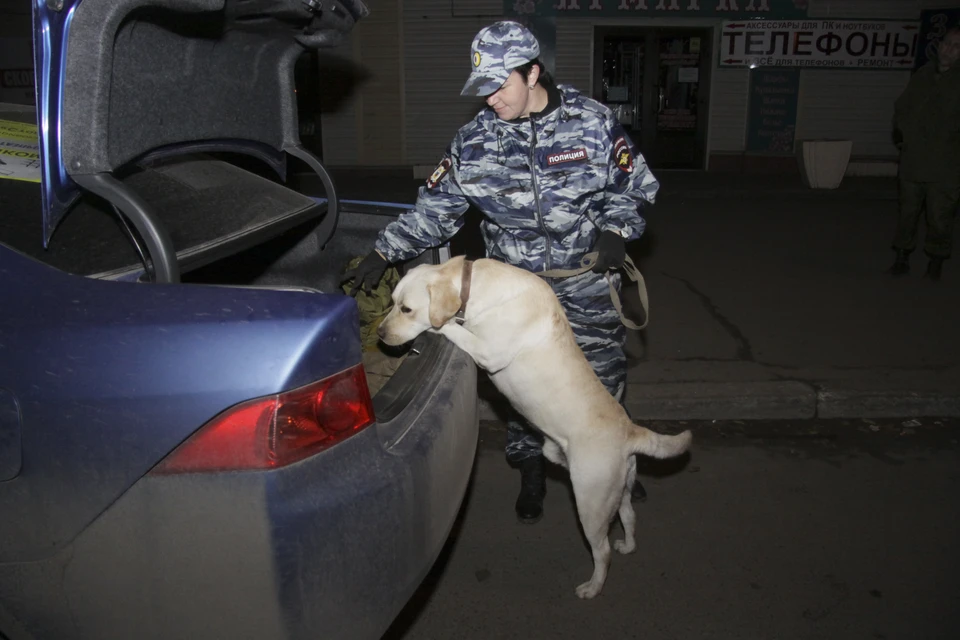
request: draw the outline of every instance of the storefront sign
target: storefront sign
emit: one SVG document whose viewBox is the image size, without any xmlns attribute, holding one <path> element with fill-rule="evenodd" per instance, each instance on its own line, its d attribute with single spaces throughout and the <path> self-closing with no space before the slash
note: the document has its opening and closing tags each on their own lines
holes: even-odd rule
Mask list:
<svg viewBox="0 0 960 640">
<path fill-rule="evenodd" d="M 780 154 L 791 154 L 794 149 L 800 70 L 799 68 L 757 68 L 750 72 L 749 112 L 747 127 L 747 151 Z"/>
<path fill-rule="evenodd" d="M 960 7 L 950 9 L 928 10 L 921 12 L 921 25 L 919 33 L 919 46 L 916 57 L 915 68 L 920 68 L 930 60 L 936 60 L 939 43 L 948 30 L 960 26 Z"/>
<path fill-rule="evenodd" d="M 734 19 L 763 18 L 805 18 L 809 0 L 504 0 L 504 15 L 512 17 L 530 15 L 576 17 L 595 17 L 610 16 L 640 18 L 665 17 L 685 17 L 689 18 L 720 17 Z"/>
<path fill-rule="evenodd" d="M 827 68 L 881 69 L 909 69 L 913 66 L 918 47 L 919 21 L 810 20 L 752 20 L 748 21 L 725 21 L 722 27 L 720 50 L 720 66 Z"/>
</svg>

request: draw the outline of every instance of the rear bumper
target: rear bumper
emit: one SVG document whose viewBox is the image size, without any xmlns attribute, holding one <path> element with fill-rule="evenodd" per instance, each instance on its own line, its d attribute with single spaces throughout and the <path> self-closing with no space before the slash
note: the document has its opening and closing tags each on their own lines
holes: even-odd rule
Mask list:
<svg viewBox="0 0 960 640">
<path fill-rule="evenodd" d="M 478 410 L 475 366 L 466 354 L 450 345 L 444 351 L 444 365 L 434 369 L 434 379 L 395 418 L 367 430 L 349 449 L 337 450 L 337 458 L 279 475 L 270 487 L 271 520 L 279 525 L 274 534 L 280 597 L 290 637 L 379 638 L 416 589 L 436 559 L 452 527 L 470 479 L 477 444 Z M 310 487 L 319 485 L 334 488 L 320 495 Z"/>
<path fill-rule="evenodd" d="M 432 378 L 400 413 L 324 453 L 276 471 L 144 477 L 61 553 L 43 562 L 0 566 L 0 605 L 34 637 L 109 638 L 379 638 L 428 572 L 449 534 L 467 488 L 476 448 L 478 417 L 475 367 L 467 355 L 448 344 Z"/>
</svg>

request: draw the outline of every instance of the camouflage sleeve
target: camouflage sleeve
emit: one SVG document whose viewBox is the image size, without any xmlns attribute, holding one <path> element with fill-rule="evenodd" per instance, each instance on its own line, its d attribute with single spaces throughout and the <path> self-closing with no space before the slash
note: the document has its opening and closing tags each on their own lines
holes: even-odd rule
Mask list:
<svg viewBox="0 0 960 640">
<path fill-rule="evenodd" d="M 415 208 L 402 214 L 379 234 L 374 247 L 388 262 L 392 263 L 413 258 L 429 248 L 440 245 L 454 235 L 463 226 L 463 215 L 470 205 L 458 185 L 459 136 L 449 146 L 442 160 L 424 186 L 420 187 Z"/>
<path fill-rule="evenodd" d="M 915 128 L 924 121 L 922 108 L 917 108 L 923 104 L 918 91 L 926 69 L 922 68 L 911 77 L 906 87 L 894 104 L 893 128 L 901 134 L 905 139 L 910 140 L 915 139 Z"/>
<path fill-rule="evenodd" d="M 642 154 L 635 153 L 632 142 L 615 117 L 610 113 L 605 125 L 606 133 L 609 143 L 609 154 L 608 178 L 606 190 L 606 204 L 598 223 L 602 230 L 608 230 L 616 232 L 628 240 L 638 239 L 645 229 L 645 221 L 640 213 L 645 202 L 654 203 L 659 184 L 647 166 Z"/>
<path fill-rule="evenodd" d="M 902 131 L 906 123 L 906 116 L 910 108 L 911 96 L 911 90 L 915 84 L 914 78 L 917 76 L 913 76 L 903 91 L 894 102 L 894 109 L 893 126 L 894 130 L 902 133 Z"/>
</svg>

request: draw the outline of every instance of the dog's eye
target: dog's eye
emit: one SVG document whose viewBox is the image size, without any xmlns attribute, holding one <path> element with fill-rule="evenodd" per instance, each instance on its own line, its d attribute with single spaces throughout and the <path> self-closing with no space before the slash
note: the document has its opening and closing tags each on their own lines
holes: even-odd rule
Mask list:
<svg viewBox="0 0 960 640">
<path fill-rule="evenodd" d="M 405 306 L 402 305 L 400 308 L 401 312 L 405 314 L 407 314 L 411 312 L 411 310 L 409 307 Z"/>
</svg>

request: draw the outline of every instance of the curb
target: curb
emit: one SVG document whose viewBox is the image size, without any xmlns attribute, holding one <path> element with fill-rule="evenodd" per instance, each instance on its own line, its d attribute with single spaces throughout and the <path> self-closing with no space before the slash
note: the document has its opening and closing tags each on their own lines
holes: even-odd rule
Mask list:
<svg viewBox="0 0 960 640">
<path fill-rule="evenodd" d="M 894 201 L 898 199 L 898 193 L 894 190 L 879 190 L 870 192 L 855 190 L 832 192 L 824 192 L 810 189 L 788 188 L 765 188 L 739 189 L 734 187 L 727 189 L 706 188 L 670 191 L 663 191 L 662 197 L 684 198 L 692 200 L 732 198 L 779 198 L 786 197 L 808 199 L 822 199 L 827 198 L 838 201 L 851 199 L 879 201 Z M 658 191 L 658 199 L 662 195 Z"/>
<path fill-rule="evenodd" d="M 817 392 L 810 384 L 793 381 L 766 381 L 739 383 L 709 383 L 699 382 L 677 383 L 640 383 L 628 384 L 626 399 L 627 410 L 634 419 L 660 420 L 798 419 L 815 417 L 817 409 Z"/>
<path fill-rule="evenodd" d="M 960 391 L 858 389 L 832 385 L 818 389 L 810 383 L 798 381 L 760 381 L 728 383 L 688 382 L 682 383 L 628 383 L 626 406 L 632 418 L 642 420 L 771 420 L 798 419 L 960 417 Z M 485 385 L 480 389 L 479 407 L 481 420 L 505 421 L 507 401 L 490 385 Z"/>
<path fill-rule="evenodd" d="M 960 417 L 960 392 L 954 391 L 908 390 L 875 390 L 827 388 L 819 391 L 817 395 L 818 417 L 823 418 L 897 418 L 920 417 Z"/>
<path fill-rule="evenodd" d="M 810 384 L 791 381 L 742 383 L 628 383 L 626 406 L 632 418 L 647 420 L 773 419 L 810 418 L 816 416 L 817 392 Z M 480 394 L 480 415 L 482 420 L 503 420 L 506 400 L 493 389 L 482 387 Z"/>
</svg>

